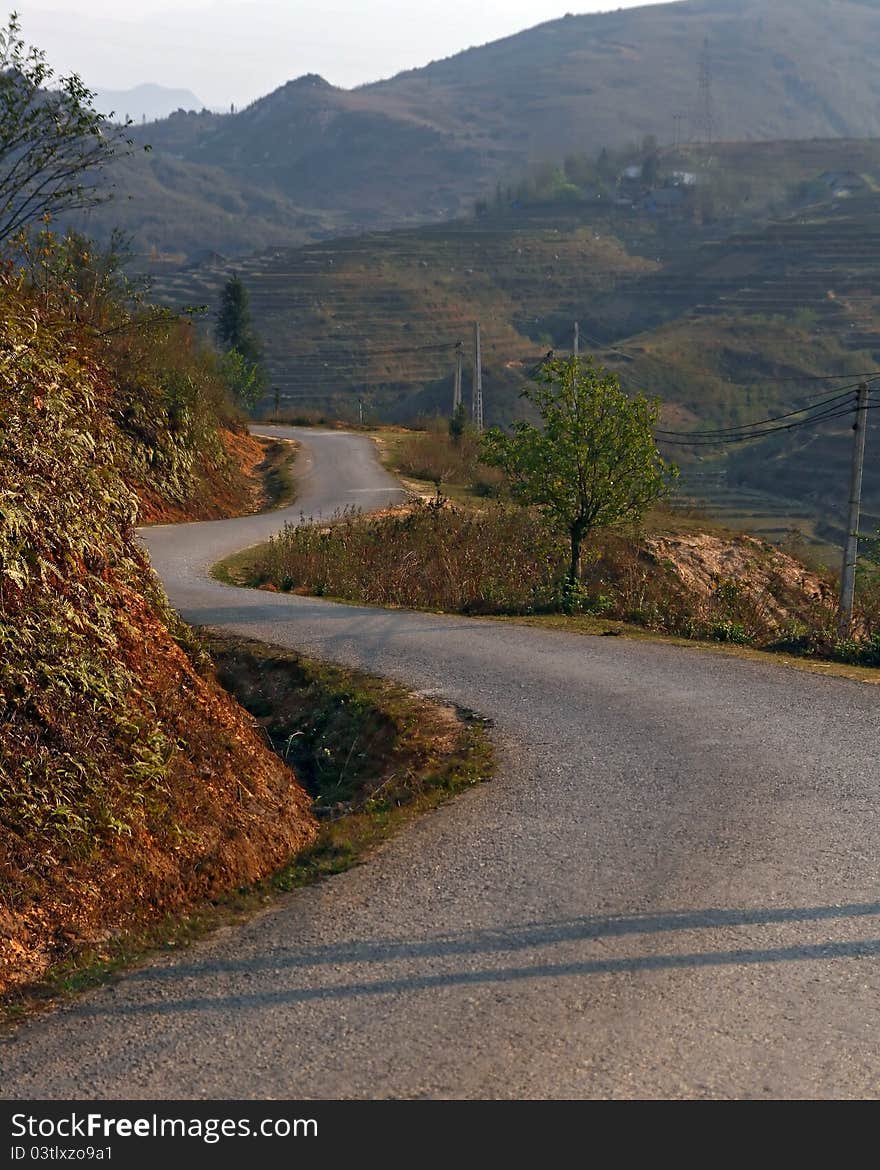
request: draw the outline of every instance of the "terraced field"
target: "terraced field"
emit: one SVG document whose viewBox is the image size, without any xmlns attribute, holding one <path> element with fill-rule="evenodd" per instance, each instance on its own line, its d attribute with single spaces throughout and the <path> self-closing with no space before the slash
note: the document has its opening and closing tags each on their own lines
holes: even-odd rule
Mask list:
<svg viewBox="0 0 880 1170">
<path fill-rule="evenodd" d="M 738 426 L 798 407 L 825 387 L 812 379 L 833 374 L 842 385 L 880 367 L 880 195 L 868 189 L 857 197 L 803 210 L 787 219 L 727 235 L 674 222 L 653 222 L 627 211 L 591 215 L 583 208 L 535 208 L 439 226 L 339 239 L 308 246 L 268 250 L 236 266 L 250 292 L 255 323 L 263 339 L 270 389 L 262 410 L 272 412 L 277 388 L 282 416 L 328 408 L 340 417 L 356 418 L 359 399 L 369 420 L 403 421 L 451 408 L 456 343 L 463 345 L 465 400 L 470 399 L 472 322 L 482 322 L 486 422 L 504 422 L 522 409 L 519 394 L 531 369 L 549 349 L 569 350 L 574 319 L 581 322 L 582 347 L 619 372 L 625 385 L 661 396 L 666 428 L 685 431 L 704 426 Z M 779 539 L 795 524 L 819 547 L 838 540 L 842 531 L 849 461 L 848 420 L 837 420 L 816 432 L 799 432 L 732 452 L 703 449 L 704 461 L 683 446 L 670 450 L 689 471 L 714 473 L 724 487 L 706 497 L 719 515 L 748 518 L 750 527 Z M 172 302 L 215 301 L 228 267 L 219 262 L 165 279 L 156 292 Z M 869 454 L 865 488 L 870 516 L 880 515 L 880 473 Z M 874 427 L 869 452 L 880 439 Z"/>
<path fill-rule="evenodd" d="M 255 322 L 263 340 L 271 385 L 279 390 L 283 411 L 299 405 L 348 405 L 361 396 L 386 417 L 407 417 L 421 410 L 447 409 L 451 399 L 456 343 L 463 343 L 469 386 L 473 322 L 481 321 L 487 419 L 495 422 L 509 416 L 524 374 L 556 342 L 563 323 L 569 336 L 577 315 L 589 326 L 592 306 L 656 267 L 656 263 L 628 252 L 617 238 L 583 225 L 577 217 L 558 227 L 533 218 L 488 226 L 466 220 L 447 226 L 342 239 L 298 249 L 275 249 L 236 266 L 249 291 Z M 216 301 L 217 290 L 229 272 L 220 264 L 164 278 L 156 293 L 173 302 Z"/>
<path fill-rule="evenodd" d="M 693 373 L 718 383 L 700 399 L 701 413 L 715 411 L 726 387 L 755 387 L 778 378 L 798 379 L 817 373 L 859 372 L 866 359 L 880 364 L 880 196 L 870 192 L 863 197 L 720 239 L 681 224 L 653 224 L 632 214 L 602 215 L 556 208 L 398 232 L 375 234 L 263 252 L 235 266 L 248 286 L 272 379 L 284 399 L 341 400 L 368 393 L 383 409 L 402 400 L 406 407 L 427 387 L 426 406 L 451 382 L 455 342 L 469 342 L 473 320 L 482 320 L 489 414 L 509 414 L 509 392 L 516 384 L 507 363 L 528 360 L 551 348 L 568 348 L 574 319 L 581 320 L 586 348 L 617 347 L 629 354 L 640 378 L 673 402 L 684 351 L 700 352 Z M 229 268 L 223 261 L 163 278 L 156 291 L 173 302 L 203 300 L 212 304 Z M 665 383 L 656 372 L 658 363 L 668 366 Z M 604 352 L 610 364 L 623 355 Z M 670 337 L 681 352 L 670 352 Z"/>
<path fill-rule="evenodd" d="M 846 499 L 839 497 L 835 514 L 820 513 L 816 504 L 756 489 L 746 489 L 733 486 L 723 468 L 706 474 L 686 469 L 673 503 L 674 510 L 684 513 L 698 513 L 702 527 L 717 526 L 734 531 L 746 531 L 772 544 L 790 547 L 799 558 L 812 565 L 838 569 L 845 530 L 842 514 Z M 873 531 L 880 518 L 865 516 L 865 531 Z"/>
</svg>

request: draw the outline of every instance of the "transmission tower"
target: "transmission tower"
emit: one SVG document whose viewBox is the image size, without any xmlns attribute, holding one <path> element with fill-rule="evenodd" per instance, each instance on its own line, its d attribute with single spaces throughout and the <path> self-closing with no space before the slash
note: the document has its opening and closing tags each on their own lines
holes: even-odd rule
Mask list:
<svg viewBox="0 0 880 1170">
<path fill-rule="evenodd" d="M 673 115 L 673 145 L 676 149 L 683 143 L 683 130 L 685 115 L 683 112 L 675 112 Z"/>
<path fill-rule="evenodd" d="M 699 93 L 696 113 L 694 119 L 694 133 L 697 141 L 703 141 L 710 144 L 714 141 L 715 125 L 715 115 L 713 93 L 713 65 L 709 39 L 706 38 L 700 58 L 699 75 Z"/>
</svg>

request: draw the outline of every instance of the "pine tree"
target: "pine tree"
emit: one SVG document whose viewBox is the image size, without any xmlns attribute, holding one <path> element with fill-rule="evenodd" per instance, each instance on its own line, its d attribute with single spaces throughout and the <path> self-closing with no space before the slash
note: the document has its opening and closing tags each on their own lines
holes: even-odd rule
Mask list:
<svg viewBox="0 0 880 1170">
<path fill-rule="evenodd" d="M 215 332 L 219 345 L 226 351 L 235 351 L 247 362 L 256 366 L 260 360 L 260 350 L 252 325 L 247 290 L 238 276 L 234 274 L 223 287 L 216 323 Z"/>
</svg>

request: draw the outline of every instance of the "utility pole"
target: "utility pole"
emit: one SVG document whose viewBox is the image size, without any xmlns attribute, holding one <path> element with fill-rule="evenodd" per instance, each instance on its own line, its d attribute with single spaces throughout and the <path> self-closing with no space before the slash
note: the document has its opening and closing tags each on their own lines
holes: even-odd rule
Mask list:
<svg viewBox="0 0 880 1170">
<path fill-rule="evenodd" d="M 580 349 L 580 343 L 579 322 L 574 322 L 574 335 L 573 352 L 575 357 L 579 357 Z"/>
<path fill-rule="evenodd" d="M 275 386 L 274 393 L 274 417 L 277 424 L 280 409 L 280 389 Z"/>
<path fill-rule="evenodd" d="M 474 329 L 474 373 L 472 410 L 474 425 L 478 434 L 483 432 L 483 403 L 482 380 L 481 349 L 481 328 L 480 323 L 476 321 Z"/>
<path fill-rule="evenodd" d="M 868 384 L 863 382 L 859 385 L 856 419 L 854 427 L 854 443 L 851 476 L 849 508 L 849 524 L 843 562 L 838 622 L 838 637 L 843 641 L 851 636 L 855 589 L 855 581 L 858 556 L 861 495 L 868 420 L 869 392 Z"/>
<path fill-rule="evenodd" d="M 711 146 L 714 140 L 715 124 L 715 113 L 713 97 L 713 66 L 710 42 L 706 37 L 700 59 L 699 76 L 699 97 L 695 121 L 698 138 L 702 134 L 704 142 Z"/>
<path fill-rule="evenodd" d="M 456 362 L 454 382 L 453 401 L 453 418 L 457 413 L 462 403 L 462 385 L 463 363 L 463 343 L 460 341 L 456 343 Z"/>
<path fill-rule="evenodd" d="M 363 426 L 364 419 L 363 398 L 359 397 L 358 401 L 359 419 L 359 424 Z"/>
</svg>

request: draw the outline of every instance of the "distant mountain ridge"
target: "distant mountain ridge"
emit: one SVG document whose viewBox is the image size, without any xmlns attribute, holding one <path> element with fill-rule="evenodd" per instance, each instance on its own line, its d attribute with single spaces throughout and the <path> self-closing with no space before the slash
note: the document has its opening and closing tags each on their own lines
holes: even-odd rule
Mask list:
<svg viewBox="0 0 880 1170">
<path fill-rule="evenodd" d="M 203 103 L 188 89 L 167 88 L 153 83 L 145 83 L 126 90 L 99 89 L 95 92 L 94 107 L 106 116 L 121 120 L 129 118 L 136 122 L 143 120 L 152 121 L 163 118 L 180 109 L 196 111 L 203 108 Z"/>
<path fill-rule="evenodd" d="M 875 49 L 880 43 L 880 3 L 861 0 L 685 0 L 595 15 L 568 16 L 377 83 L 350 90 L 339 89 L 313 74 L 294 80 L 236 114 L 178 113 L 141 131 L 160 157 L 169 153 L 182 168 L 194 162 L 283 197 L 299 209 L 347 230 L 379 229 L 454 217 L 502 183 L 516 182 L 534 162 L 560 159 L 567 151 L 597 151 L 654 135 L 661 143 L 709 135 L 730 141 L 879 136 L 880 124 Z M 156 222 L 156 203 L 143 211 Z"/>
</svg>

